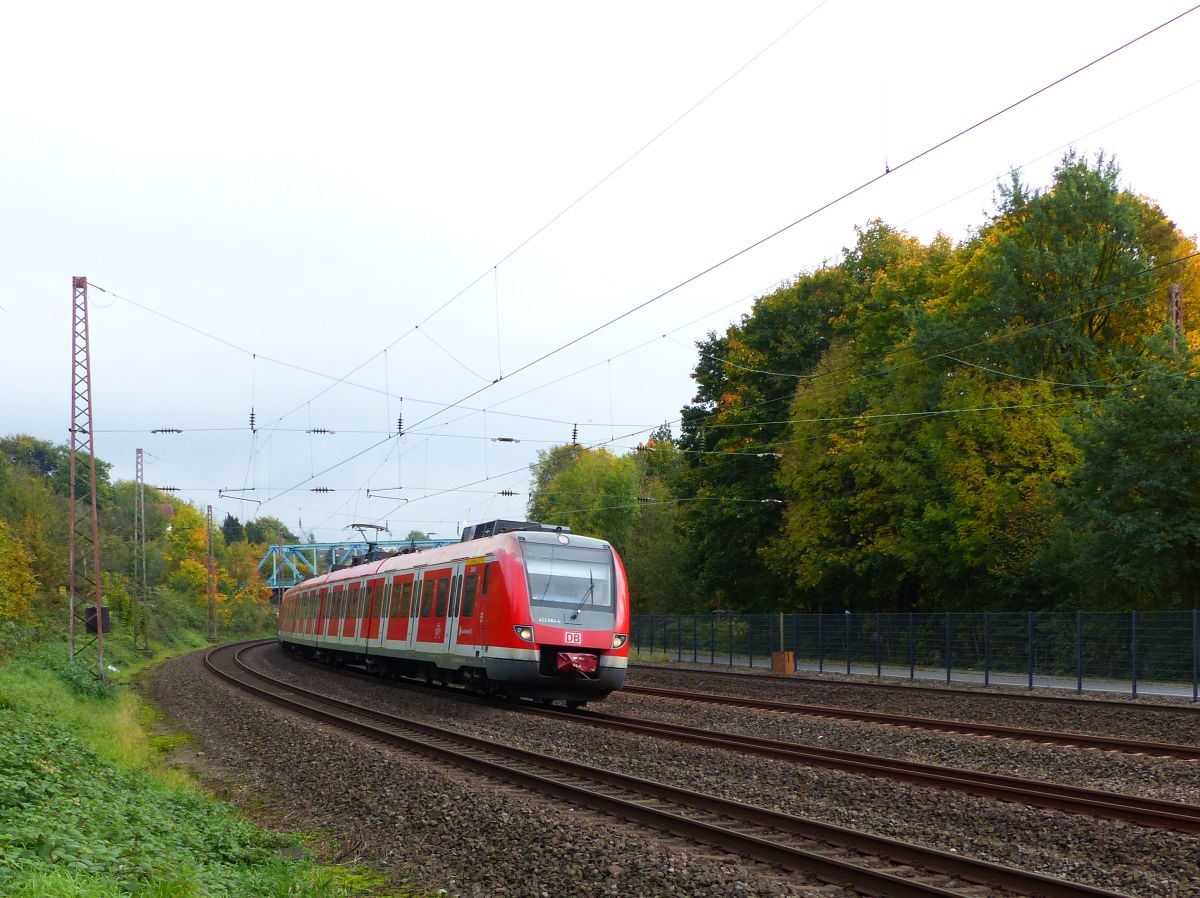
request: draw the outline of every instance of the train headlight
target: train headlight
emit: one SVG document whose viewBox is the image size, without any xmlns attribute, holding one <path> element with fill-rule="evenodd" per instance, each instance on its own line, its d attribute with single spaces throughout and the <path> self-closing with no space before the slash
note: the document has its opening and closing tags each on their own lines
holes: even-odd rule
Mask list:
<svg viewBox="0 0 1200 898">
<path fill-rule="evenodd" d="M 626 643 L 628 638 L 627 634 L 616 633 L 613 635 L 611 647 L 614 649 L 621 649 Z"/>
<path fill-rule="evenodd" d="M 514 630 L 519 639 L 531 643 L 534 641 L 534 634 L 532 626 L 525 626 L 520 625 L 514 626 Z"/>
</svg>

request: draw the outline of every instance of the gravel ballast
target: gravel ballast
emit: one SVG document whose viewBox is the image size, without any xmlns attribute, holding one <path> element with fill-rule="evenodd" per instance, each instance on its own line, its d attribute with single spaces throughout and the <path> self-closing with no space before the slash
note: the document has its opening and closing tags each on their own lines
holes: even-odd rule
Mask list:
<svg viewBox="0 0 1200 898">
<path fill-rule="evenodd" d="M 639 737 L 517 714 L 508 709 L 473 705 L 376 682 L 344 677 L 328 669 L 295 661 L 272 646 L 253 657 L 268 672 L 307 686 L 463 732 L 838 824 L 1139 895 L 1176 895 L 1200 893 L 1197 838 L 1118 822 L 1069 815 L 910 785 Z M 804 734 L 779 732 L 798 723 L 792 715 L 704 708 L 704 718 L 697 720 L 697 705 L 617 695 L 602 704 L 604 710 L 743 732 L 944 763 L 1179 799 L 1181 789 L 1197 794 L 1195 764 L 1058 747 L 1041 746 L 832 721 L 806 721 Z M 864 746 L 865 734 L 878 741 L 879 746 Z"/>
<path fill-rule="evenodd" d="M 1200 745 L 1200 712 L 1181 712 L 1157 703 L 1138 704 L 1137 710 L 1130 710 L 1124 701 L 1091 699 L 1086 707 L 1070 702 L 1031 701 L 1019 694 L 956 687 L 952 694 L 915 683 L 900 688 L 874 689 L 860 683 L 852 684 L 809 676 L 790 677 L 755 674 L 734 675 L 685 667 L 640 665 L 629 670 L 629 684 L 753 697 L 770 700 L 946 719 L 1118 737 L 1126 739 Z"/>
<path fill-rule="evenodd" d="M 201 653 L 163 664 L 150 686 L 152 698 L 172 719 L 202 741 L 206 771 L 258 804 L 284 806 L 305 828 L 330 832 L 342 847 L 339 858 L 370 861 L 394 878 L 435 894 L 471 896 L 588 896 L 600 894 L 652 896 L 844 896 L 843 890 L 799 877 L 776 877 L 761 868 L 701 848 L 652 837 L 649 832 L 594 813 L 556 805 L 498 783 L 477 778 L 274 709 L 221 682 L 204 670 Z"/>
</svg>

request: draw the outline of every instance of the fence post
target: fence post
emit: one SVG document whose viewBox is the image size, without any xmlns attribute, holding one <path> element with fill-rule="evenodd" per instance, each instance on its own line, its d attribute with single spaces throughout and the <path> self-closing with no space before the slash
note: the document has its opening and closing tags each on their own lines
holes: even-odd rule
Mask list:
<svg viewBox="0 0 1200 898">
<path fill-rule="evenodd" d="M 1028 679 L 1028 689 L 1032 690 L 1034 682 L 1034 659 L 1033 636 L 1033 611 L 1027 612 L 1027 657 Z"/>
<path fill-rule="evenodd" d="M 823 614 L 818 610 L 817 617 L 818 655 L 818 671 L 823 673 L 824 657 L 823 634 Z"/>
<path fill-rule="evenodd" d="M 1138 667 L 1137 662 L 1137 610 L 1131 611 L 1131 694 L 1133 698 L 1137 697 Z"/>
<path fill-rule="evenodd" d="M 747 636 L 748 658 L 748 665 L 753 670 L 753 636 L 753 614 L 746 614 L 747 624 Z"/>
<path fill-rule="evenodd" d="M 799 668 L 800 661 L 799 658 L 799 624 L 800 616 L 797 612 L 792 614 L 792 628 L 793 644 L 795 648 L 793 671 L 794 674 Z"/>
<path fill-rule="evenodd" d="M 698 615 L 693 613 L 693 664 L 697 663 L 698 659 Z"/>
<path fill-rule="evenodd" d="M 677 660 L 681 662 L 682 660 L 682 615 L 677 615 Z"/>
<path fill-rule="evenodd" d="M 951 679 L 952 655 L 951 615 L 948 610 L 945 617 L 945 646 L 946 668 L 946 683 L 950 685 Z"/>
<path fill-rule="evenodd" d="M 1198 636 L 1200 636 L 1200 615 L 1195 607 L 1192 611 L 1192 699 L 1195 703 L 1200 697 L 1200 668 L 1198 652 Z"/>
<path fill-rule="evenodd" d="M 910 611 L 908 615 L 909 647 L 910 677 L 910 681 L 915 680 L 915 634 L 914 613 Z"/>
<path fill-rule="evenodd" d="M 845 632 L 846 656 L 846 674 L 851 675 L 851 620 L 852 616 L 847 609 L 845 616 L 846 623 Z"/>
<path fill-rule="evenodd" d="M 636 653 L 640 656 L 641 650 L 640 638 L 641 622 L 641 615 L 637 615 L 635 618 L 635 627 L 634 636 L 636 649 Z"/>
<path fill-rule="evenodd" d="M 984 639 L 984 683 L 985 687 L 990 685 L 990 622 L 989 613 L 985 611 L 983 615 Z"/>
<path fill-rule="evenodd" d="M 877 679 L 881 679 L 882 651 L 882 626 L 881 613 L 876 611 L 876 650 L 877 672 Z"/>
<path fill-rule="evenodd" d="M 1077 609 L 1076 616 L 1076 645 L 1077 693 L 1082 693 L 1083 671 L 1082 636 L 1082 612 Z"/>
<path fill-rule="evenodd" d="M 654 651 L 654 615 L 648 615 L 648 655 L 652 656 Z"/>
</svg>

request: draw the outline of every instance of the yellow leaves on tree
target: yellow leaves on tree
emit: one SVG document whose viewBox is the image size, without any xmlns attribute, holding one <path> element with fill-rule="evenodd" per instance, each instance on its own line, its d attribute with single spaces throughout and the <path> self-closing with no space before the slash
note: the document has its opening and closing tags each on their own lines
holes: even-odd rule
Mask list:
<svg viewBox="0 0 1200 898">
<path fill-rule="evenodd" d="M 33 556 L 4 522 L 0 519 L 0 622 L 23 620 L 29 616 L 30 607 L 37 590 L 37 582 L 32 570 Z"/>
<path fill-rule="evenodd" d="M 205 565 L 191 558 L 184 558 L 173 572 L 171 572 L 168 579 L 171 587 L 181 593 L 198 598 L 205 598 L 207 591 L 208 573 Z"/>
</svg>

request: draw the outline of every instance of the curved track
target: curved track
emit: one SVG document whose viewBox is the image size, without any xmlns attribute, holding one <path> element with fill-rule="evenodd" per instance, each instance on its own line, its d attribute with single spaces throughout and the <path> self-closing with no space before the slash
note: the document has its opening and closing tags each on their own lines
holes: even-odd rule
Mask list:
<svg viewBox="0 0 1200 898">
<path fill-rule="evenodd" d="M 801 686 L 848 687 L 866 690 L 905 692 L 917 695 L 946 695 L 987 700 L 1005 700 L 1021 703 L 1037 703 L 1058 706 L 1110 709 L 1114 708 L 1123 712 L 1189 715 L 1200 714 L 1200 704 L 1170 704 L 1148 700 L 1107 699 L 1035 694 L 1012 691 L 984 691 L 984 688 L 995 688 L 996 684 L 978 689 L 928 685 L 926 680 L 909 681 L 913 685 L 846 679 L 827 679 L 799 674 L 792 675 L 757 672 L 737 672 L 724 670 L 696 668 L 679 668 L 661 664 L 641 663 L 629 663 L 629 668 L 680 674 L 693 674 L 701 676 L 761 680 L 795 684 Z"/>
<path fill-rule="evenodd" d="M 704 692 L 695 692 L 654 687 L 625 685 L 622 689 L 624 693 L 693 702 L 708 703 L 833 719 L 839 719 L 909 728 L 1015 740 L 1189 760 L 1200 760 L 1200 746 L 1130 740 L 1112 737 L 1043 730 L 869 711 L 757 699 Z"/>
<path fill-rule="evenodd" d="M 1200 835 L 1200 806 L 1011 776 L 934 765 L 727 732 L 715 731 L 597 711 L 567 711 L 525 703 L 507 703 L 503 707 L 523 713 L 710 747 L 850 773 L 901 781 L 1070 813 L 1128 821 L 1144 826 Z M 400 679 L 391 685 L 494 707 L 496 700 L 470 694 L 456 688 L 429 685 Z M 378 683 L 380 678 L 345 667 L 339 674 Z"/>
<path fill-rule="evenodd" d="M 1118 893 L 880 837 L 555 758 L 434 727 L 325 696 L 250 670 L 239 655 L 262 642 L 221 646 L 206 653 L 205 665 L 221 678 L 276 705 L 457 766 L 708 845 L 785 870 L 805 872 L 827 882 L 850 886 L 860 893 L 908 898 L 979 896 L 983 886 L 999 894 L 1019 894 L 1052 898 L 1116 897 Z"/>
</svg>

